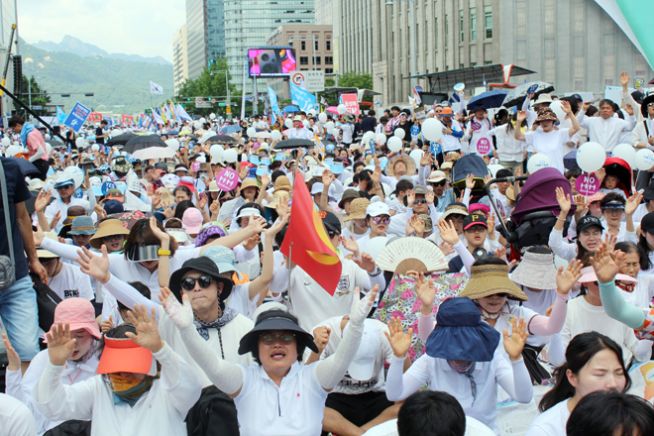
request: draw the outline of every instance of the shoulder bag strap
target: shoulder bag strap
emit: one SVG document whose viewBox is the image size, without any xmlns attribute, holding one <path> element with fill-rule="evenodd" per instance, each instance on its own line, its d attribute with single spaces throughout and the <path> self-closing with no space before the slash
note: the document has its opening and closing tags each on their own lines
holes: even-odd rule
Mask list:
<svg viewBox="0 0 654 436">
<path fill-rule="evenodd" d="M 0 185 L 1 191 L 4 216 L 6 228 L 9 252 L 10 258 L 13 263 L 15 263 L 14 251 L 13 246 L 13 237 L 11 228 L 9 208 L 9 204 L 7 192 L 7 183 L 4 171 L 3 163 L 0 160 Z"/>
</svg>

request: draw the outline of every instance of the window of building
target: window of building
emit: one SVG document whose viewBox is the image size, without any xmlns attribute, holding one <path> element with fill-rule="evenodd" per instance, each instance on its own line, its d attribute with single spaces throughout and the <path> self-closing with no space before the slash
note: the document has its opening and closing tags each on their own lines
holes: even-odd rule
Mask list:
<svg viewBox="0 0 654 436">
<path fill-rule="evenodd" d="M 331 74 L 333 73 L 333 69 L 331 68 L 325 68 L 325 73 L 327 74 Z"/>
<path fill-rule="evenodd" d="M 319 56 L 317 56 L 313 59 L 315 59 L 315 65 L 321 65 L 321 57 Z"/>
<path fill-rule="evenodd" d="M 556 6 L 553 0 L 546 0 L 543 7 L 543 24 L 544 34 L 549 36 L 554 34 L 555 32 L 556 19 L 555 14 L 555 8 Z"/>
<path fill-rule="evenodd" d="M 318 39 L 315 39 L 314 42 L 314 50 L 319 50 L 319 43 Z"/>
<path fill-rule="evenodd" d="M 329 51 L 331 50 L 331 40 L 326 40 L 325 45 L 326 43 L 326 50 Z"/>
<path fill-rule="evenodd" d="M 491 5 L 484 5 L 484 23 L 485 39 L 489 39 L 493 37 L 493 14 Z M 526 20 L 526 14 L 525 17 Z"/>
<path fill-rule="evenodd" d="M 470 7 L 469 11 L 470 31 L 470 41 L 472 42 L 476 41 L 477 37 L 477 18 L 476 7 Z"/>
<path fill-rule="evenodd" d="M 326 65 L 330 65 L 333 64 L 333 57 L 331 56 L 326 56 L 325 59 L 325 63 Z"/>
<path fill-rule="evenodd" d="M 449 31 L 448 14 L 445 14 L 444 21 L 444 47 L 446 48 L 448 47 Z"/>
<path fill-rule="evenodd" d="M 306 41 L 301 41 L 301 50 L 304 50 L 302 51 L 306 50 Z"/>
<path fill-rule="evenodd" d="M 464 15 L 463 10 L 459 10 L 459 22 L 458 20 L 459 28 L 459 42 L 462 43 L 465 41 L 464 20 Z"/>
<path fill-rule="evenodd" d="M 439 46 L 439 33 L 438 18 L 435 18 L 434 23 L 434 37 L 435 47 L 435 51 L 438 52 Z"/>
<path fill-rule="evenodd" d="M 306 56 L 301 56 L 300 59 L 300 65 L 308 65 L 308 57 Z"/>
</svg>

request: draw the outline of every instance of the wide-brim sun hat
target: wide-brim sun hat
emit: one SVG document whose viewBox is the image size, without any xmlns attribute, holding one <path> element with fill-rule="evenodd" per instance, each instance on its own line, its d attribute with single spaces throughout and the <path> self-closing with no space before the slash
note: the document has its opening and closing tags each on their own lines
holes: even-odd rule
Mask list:
<svg viewBox="0 0 654 436">
<path fill-rule="evenodd" d="M 394 157 L 388 164 L 386 168 L 386 174 L 390 176 L 394 176 L 394 168 L 396 164 L 400 161 L 404 162 L 406 166 L 407 170 L 406 175 L 414 175 L 416 170 L 416 165 L 414 160 L 410 156 L 405 154 L 401 154 L 401 155 Z"/>
<path fill-rule="evenodd" d="M 95 315 L 95 310 L 91 302 L 87 299 L 75 297 L 71 297 L 63 300 L 56 305 L 54 315 L 54 324 L 68 324 L 71 332 L 78 330 L 85 330 L 92 336 L 97 339 L 101 339 L 101 333 L 98 326 Z"/>
<path fill-rule="evenodd" d="M 126 330 L 136 335 L 136 329 L 132 326 L 128 324 L 123 324 L 107 332 L 104 336 L 104 345 L 97 369 L 97 374 L 109 374 L 122 372 L 142 374 L 148 374 L 151 372 L 153 359 L 152 352 L 145 348 L 138 345 L 131 339 L 124 337 Z"/>
<path fill-rule="evenodd" d="M 222 301 L 226 300 L 232 292 L 233 282 L 221 276 L 221 272 L 215 262 L 206 256 L 201 256 L 199 257 L 190 259 L 184 262 L 181 268 L 172 273 L 170 280 L 170 288 L 173 294 L 177 297 L 179 301 L 182 301 L 182 293 L 181 282 L 186 273 L 190 271 L 197 271 L 211 276 L 214 280 L 223 282 L 224 286 L 219 298 Z"/>
<path fill-rule="evenodd" d="M 439 358 L 447 360 L 478 362 L 487 362 L 492 360 L 500 340 L 500 333 L 481 319 L 481 313 L 476 304 L 467 298 L 456 297 L 446 300 L 442 303 L 436 316 L 437 320 L 436 326 L 429 336 L 426 343 L 426 354 L 433 358 Z"/>
<path fill-rule="evenodd" d="M 460 294 L 461 297 L 467 297 L 474 300 L 502 293 L 506 293 L 512 299 L 524 301 L 528 299 L 527 295 L 514 282 L 510 280 L 508 273 L 508 265 L 486 264 L 488 265 L 472 265 L 470 278 L 464 289 Z"/>
<path fill-rule="evenodd" d="M 510 274 L 510 279 L 517 284 L 530 288 L 543 290 L 556 288 L 556 279 L 557 271 L 554 262 L 554 253 L 536 253 L 527 251 L 514 271 Z"/>
<path fill-rule="evenodd" d="M 599 281 L 596 275 L 594 268 L 591 266 L 582 268 L 581 272 L 581 276 L 578 280 L 578 283 L 590 283 Z M 618 273 L 615 277 L 614 281 L 620 281 L 630 283 L 637 283 L 637 279 L 627 275 Z"/>
<path fill-rule="evenodd" d="M 550 121 L 557 122 L 558 118 L 554 112 L 550 109 L 545 109 L 538 112 L 538 116 L 534 122 L 534 124 L 537 124 L 544 121 Z"/>
<path fill-rule="evenodd" d="M 318 354 L 319 352 L 314 342 L 313 336 L 300 327 L 288 314 L 281 311 L 276 310 L 274 316 L 267 316 L 266 311 L 260 314 L 253 329 L 242 337 L 239 344 L 238 353 L 242 355 L 258 350 L 258 342 L 260 334 L 269 331 L 289 331 L 295 334 L 298 350 L 307 347 Z"/>
<path fill-rule="evenodd" d="M 366 219 L 366 212 L 367 208 L 370 203 L 369 199 L 361 197 L 352 200 L 350 204 L 350 213 L 346 215 L 343 221 L 348 222 L 357 219 Z"/>
<path fill-rule="evenodd" d="M 110 218 L 103 221 L 98 224 L 98 227 L 95 233 L 90 239 L 89 243 L 93 248 L 100 249 L 102 244 L 102 239 L 110 236 L 121 235 L 125 236 L 129 235 L 129 230 L 124 226 L 122 221 L 115 219 Z"/>
</svg>

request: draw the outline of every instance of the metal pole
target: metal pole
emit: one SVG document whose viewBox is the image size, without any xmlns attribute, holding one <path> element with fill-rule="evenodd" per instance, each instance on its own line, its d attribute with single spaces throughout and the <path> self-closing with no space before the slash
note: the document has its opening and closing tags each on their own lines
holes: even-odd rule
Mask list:
<svg viewBox="0 0 654 436">
<path fill-rule="evenodd" d="M 227 68 L 225 71 L 226 88 L 227 100 L 227 104 L 230 109 L 229 112 L 230 115 L 226 118 L 231 119 L 231 96 L 229 86 L 229 71 Z"/>
<path fill-rule="evenodd" d="M 417 78 L 415 77 L 417 74 L 417 41 L 416 16 L 415 11 L 416 5 L 415 0 L 409 0 L 409 16 L 411 32 L 410 39 L 410 70 L 411 79 L 410 81 L 412 90 L 416 86 L 417 82 Z"/>
<path fill-rule="evenodd" d="M 28 104 L 31 109 L 32 107 L 32 103 L 31 86 L 31 78 L 28 78 Z"/>
<path fill-rule="evenodd" d="M 240 117 L 242 121 L 245 117 L 245 94 L 246 96 L 245 89 L 246 78 L 248 65 L 247 55 L 245 58 L 245 64 L 243 69 L 242 84 L 242 95 L 241 108 Z"/>
<path fill-rule="evenodd" d="M 257 79 L 257 75 L 252 78 L 254 79 L 253 96 L 253 105 L 252 103 L 253 111 L 253 116 L 258 114 L 258 100 Z"/>
</svg>

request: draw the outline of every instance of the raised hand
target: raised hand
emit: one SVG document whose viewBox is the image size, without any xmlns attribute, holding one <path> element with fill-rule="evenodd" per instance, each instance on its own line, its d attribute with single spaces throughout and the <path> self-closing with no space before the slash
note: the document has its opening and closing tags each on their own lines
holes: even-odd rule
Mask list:
<svg viewBox="0 0 654 436">
<path fill-rule="evenodd" d="M 425 224 L 421 217 L 417 215 L 412 215 L 409 221 L 408 225 L 415 231 L 416 235 L 418 235 L 422 236 L 423 233 L 425 229 Z"/>
<path fill-rule="evenodd" d="M 443 241 L 453 246 L 460 241 L 459 236 L 453 224 L 446 220 L 441 219 L 438 226 L 441 238 Z"/>
<path fill-rule="evenodd" d="M 626 202 L 625 209 L 625 214 L 628 216 L 632 216 L 641 202 L 643 198 L 643 194 L 640 192 L 636 192 L 636 193 L 629 197 Z"/>
<path fill-rule="evenodd" d="M 626 72 L 621 72 L 619 79 L 620 83 L 623 88 L 627 88 L 629 83 L 630 77 L 628 73 Z"/>
<path fill-rule="evenodd" d="M 503 332 L 503 344 L 506 351 L 512 361 L 516 361 L 520 359 L 525 344 L 528 337 L 527 324 L 524 319 L 515 317 L 510 320 L 511 326 L 511 334 L 506 328 Z"/>
<path fill-rule="evenodd" d="M 619 268 L 618 264 L 624 257 L 624 253 L 619 251 L 615 252 L 615 260 L 611 255 L 611 251 L 606 243 L 602 243 L 596 252 L 595 255 L 590 257 L 590 261 L 593 268 L 600 283 L 605 283 L 612 282 L 617 274 L 619 273 Z"/>
<path fill-rule="evenodd" d="M 198 201 L 197 204 L 197 208 L 203 211 L 208 201 L 208 199 L 207 195 L 203 193 L 204 194 L 199 195 Z"/>
<path fill-rule="evenodd" d="M 565 100 L 560 100 L 561 104 L 561 107 L 564 112 L 564 113 L 569 114 L 572 112 L 571 106 L 569 102 Z"/>
<path fill-rule="evenodd" d="M 72 355 L 77 341 L 71 337 L 69 324 L 53 324 L 50 330 L 46 335 L 49 359 L 52 364 L 58 366 L 63 366 Z"/>
<path fill-rule="evenodd" d="M 331 331 L 329 327 L 324 326 L 320 326 L 315 328 L 312 333 L 314 338 L 314 342 L 319 351 L 318 354 L 321 354 L 327 345 L 328 343 Z"/>
<path fill-rule="evenodd" d="M 415 201 L 415 191 L 412 189 L 408 191 L 407 196 L 407 207 L 411 209 Z"/>
<path fill-rule="evenodd" d="M 149 225 L 150 229 L 154 235 L 158 238 L 160 242 L 169 241 L 170 241 L 170 235 L 163 230 L 160 229 L 157 225 L 157 219 L 154 217 L 150 217 L 149 221 Z"/>
<path fill-rule="evenodd" d="M 80 266 L 80 270 L 101 283 L 106 283 L 110 280 L 111 276 L 109 269 L 110 262 L 109 261 L 106 245 L 101 245 L 101 251 L 100 255 L 95 255 L 87 247 L 82 247 L 78 251 L 77 261 Z"/>
<path fill-rule="evenodd" d="M 574 259 L 569 262 L 567 268 L 561 267 L 558 268 L 556 277 L 557 291 L 560 295 L 568 295 L 572 288 L 581 276 L 581 270 L 583 267 L 583 262 L 578 259 Z"/>
<path fill-rule="evenodd" d="M 359 253 L 359 248 L 358 244 L 354 238 L 341 236 L 340 241 L 344 248 L 349 251 L 353 253 L 355 253 L 355 255 Z"/>
<path fill-rule="evenodd" d="M 434 204 L 435 196 L 434 192 L 432 191 L 427 191 L 426 195 L 425 193 L 425 198 L 427 202 L 428 205 L 430 205 Z"/>
<path fill-rule="evenodd" d="M 566 214 L 570 211 L 571 207 L 571 200 L 570 198 L 561 187 L 555 187 L 555 191 L 557 202 L 561 211 L 566 213 Z"/>
<path fill-rule="evenodd" d="M 154 307 L 149 315 L 146 306 L 136 305 L 133 310 L 126 313 L 126 321 L 132 324 L 136 329 L 136 334 L 127 331 L 125 335 L 140 346 L 149 350 L 154 353 L 160 351 L 164 344 L 159 334 L 157 325 L 155 308 Z"/>
<path fill-rule="evenodd" d="M 407 332 L 403 332 L 402 323 L 400 319 L 394 316 L 387 324 L 389 331 L 384 333 L 392 349 L 395 356 L 399 358 L 404 358 L 406 355 L 411 345 L 411 341 L 413 333 L 413 329 L 409 328 Z"/>
<path fill-rule="evenodd" d="M 273 225 L 264 231 L 266 238 L 274 238 L 283 228 L 287 223 L 289 219 L 290 215 L 289 213 L 285 213 L 284 215 L 280 215 Z"/>
<path fill-rule="evenodd" d="M 13 347 L 6 334 L 7 333 L 3 333 L 2 337 L 3 341 L 6 351 L 8 362 L 6 369 L 10 371 L 16 371 L 21 369 L 21 360 L 19 356 Z"/>
<path fill-rule="evenodd" d="M 112 316 L 110 315 L 108 319 L 104 321 L 100 324 L 100 329 L 102 333 L 105 333 L 113 328 L 114 328 L 114 324 Z"/>
<path fill-rule="evenodd" d="M 475 178 L 473 174 L 468 174 L 465 179 L 465 181 L 466 189 L 470 189 L 470 190 L 474 189 L 475 185 Z"/>
<path fill-rule="evenodd" d="M 372 306 L 376 300 L 379 290 L 379 286 L 375 284 L 368 293 L 365 298 L 361 299 L 355 304 L 353 304 L 350 315 L 350 322 L 357 325 L 362 325 L 364 321 L 370 312 Z M 360 293 L 358 286 L 354 291 L 358 295 L 359 291 Z"/>
<path fill-rule="evenodd" d="M 361 253 L 359 257 L 354 258 L 353 260 L 359 267 L 363 269 L 369 273 L 373 273 L 376 268 L 376 264 L 374 260 L 370 254 L 366 253 Z"/>
<path fill-rule="evenodd" d="M 428 307 L 428 312 L 431 313 L 435 298 L 435 293 L 436 289 L 432 277 L 426 280 L 423 273 L 419 273 L 416 285 L 415 291 L 417 296 L 420 300 L 423 308 L 427 309 Z"/>
<path fill-rule="evenodd" d="M 172 293 L 168 287 L 161 287 L 159 298 L 166 312 L 176 325 L 180 329 L 192 326 L 194 317 L 192 308 L 188 298 L 184 293 L 182 296 L 182 305 Z"/>
<path fill-rule="evenodd" d="M 604 241 L 603 241 L 606 246 L 606 248 L 609 252 L 609 253 L 613 252 L 614 249 L 617 242 L 617 236 L 613 234 L 607 232 L 607 233 L 604 238 Z"/>
<path fill-rule="evenodd" d="M 323 186 L 328 187 L 329 187 L 334 180 L 334 176 L 329 169 L 325 169 L 322 174 L 322 180 Z"/>
<path fill-rule="evenodd" d="M 57 211 L 49 224 L 50 229 L 54 229 L 61 218 L 61 212 L 59 211 Z"/>
<path fill-rule="evenodd" d="M 51 191 L 47 190 L 41 190 L 38 194 L 34 204 L 34 207 L 37 212 L 43 212 L 48 205 L 52 197 Z"/>
<path fill-rule="evenodd" d="M 518 125 L 520 125 L 527 117 L 527 112 L 525 111 L 518 111 L 516 119 Z"/>
<path fill-rule="evenodd" d="M 263 231 L 265 230 L 266 225 L 266 221 L 263 217 L 257 216 L 254 216 L 250 217 L 247 229 L 251 231 L 252 235 L 259 234 Z"/>
</svg>

